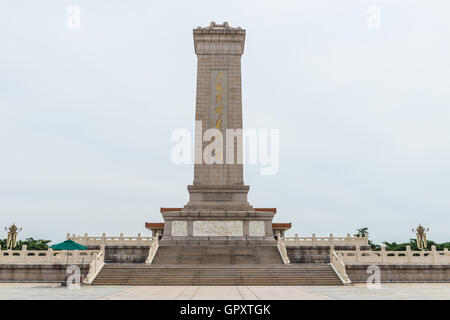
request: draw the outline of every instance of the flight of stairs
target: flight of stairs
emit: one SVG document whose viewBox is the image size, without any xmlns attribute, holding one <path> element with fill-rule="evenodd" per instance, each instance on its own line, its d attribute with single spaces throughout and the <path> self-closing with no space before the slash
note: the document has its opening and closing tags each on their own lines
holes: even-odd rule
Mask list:
<svg viewBox="0 0 450 320">
<path fill-rule="evenodd" d="M 142 263 L 123 263 L 123 258 L 116 261 L 107 261 L 103 268 L 94 281 L 92 285 L 211 285 L 219 286 L 224 285 L 338 285 L 342 284 L 332 267 L 327 263 L 292 263 L 285 266 L 277 246 L 219 245 L 210 246 L 192 245 L 163 246 L 159 246 L 151 265 L 146 265 Z M 119 253 L 127 256 L 125 251 Z"/>
<path fill-rule="evenodd" d="M 106 264 L 93 283 L 93 285 L 130 285 L 134 286 L 143 285 L 212 285 L 216 286 L 225 285 L 341 285 L 341 282 L 330 265 L 326 264 L 255 265 L 168 265 L 116 264 Z"/>
<path fill-rule="evenodd" d="M 284 263 L 276 246 L 160 246 L 153 260 L 152 265 L 174 265 L 178 264 L 203 265 L 211 265 L 215 264 L 222 265 L 281 265 Z"/>
</svg>

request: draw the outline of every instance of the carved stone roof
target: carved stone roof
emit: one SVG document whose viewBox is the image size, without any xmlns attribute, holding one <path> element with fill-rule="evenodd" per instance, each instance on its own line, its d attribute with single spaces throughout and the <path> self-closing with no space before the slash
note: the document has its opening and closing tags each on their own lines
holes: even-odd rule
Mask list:
<svg viewBox="0 0 450 320">
<path fill-rule="evenodd" d="M 196 31 L 202 32 L 200 31 L 205 31 L 209 32 L 214 31 L 228 31 L 241 32 L 245 33 L 245 30 L 239 27 L 234 28 L 229 26 L 228 22 L 223 22 L 222 24 L 218 24 L 214 21 L 210 23 L 211 24 L 207 27 L 202 27 L 200 26 L 193 30 Z"/>
<path fill-rule="evenodd" d="M 230 27 L 228 23 L 218 24 L 212 21 L 209 27 L 199 27 L 193 30 L 195 49 L 196 54 L 236 55 L 241 55 L 243 54 L 245 39 L 245 30 L 239 27 L 236 28 Z"/>
</svg>

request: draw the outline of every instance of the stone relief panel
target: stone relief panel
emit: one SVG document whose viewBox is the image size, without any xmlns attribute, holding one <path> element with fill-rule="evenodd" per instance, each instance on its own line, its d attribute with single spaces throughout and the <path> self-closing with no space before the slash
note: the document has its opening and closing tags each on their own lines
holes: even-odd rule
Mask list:
<svg viewBox="0 0 450 320">
<path fill-rule="evenodd" d="M 265 236 L 265 222 L 263 221 L 249 221 L 249 236 Z"/>
<path fill-rule="evenodd" d="M 241 43 L 217 43 L 209 42 L 211 43 L 203 42 L 198 42 L 196 46 L 196 50 L 197 54 L 221 54 L 219 55 L 228 54 L 242 54 L 243 52 L 243 47 Z"/>
<path fill-rule="evenodd" d="M 172 221 L 171 230 L 171 235 L 174 236 L 187 236 L 187 221 Z"/>
<path fill-rule="evenodd" d="M 243 236 L 243 221 L 194 221 L 193 226 L 193 235 L 196 236 Z"/>
</svg>

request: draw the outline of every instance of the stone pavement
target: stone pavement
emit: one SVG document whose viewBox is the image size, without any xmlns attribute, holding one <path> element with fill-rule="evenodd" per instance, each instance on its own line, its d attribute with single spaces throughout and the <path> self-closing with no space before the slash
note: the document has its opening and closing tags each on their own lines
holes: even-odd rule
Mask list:
<svg viewBox="0 0 450 320">
<path fill-rule="evenodd" d="M 438 299 L 450 300 L 450 283 L 420 284 L 382 284 L 381 289 L 368 289 L 365 285 L 343 286 L 219 286 L 141 286 L 137 287 L 117 286 L 84 286 L 80 289 L 70 289 L 54 284 L 4 284 L 0 285 L 0 300 L 12 299 L 65 300 L 125 300 L 129 299 L 146 300 L 246 300 L 314 300 L 345 299 L 365 300 L 382 299 L 392 300 L 415 299 L 421 300 Z"/>
</svg>

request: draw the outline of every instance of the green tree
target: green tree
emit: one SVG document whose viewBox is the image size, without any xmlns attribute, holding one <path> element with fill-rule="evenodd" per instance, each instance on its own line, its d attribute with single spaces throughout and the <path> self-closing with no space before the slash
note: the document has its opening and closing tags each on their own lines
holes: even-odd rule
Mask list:
<svg viewBox="0 0 450 320">
<path fill-rule="evenodd" d="M 12 249 L 15 250 L 21 250 L 23 245 L 27 245 L 27 250 L 47 250 L 48 248 L 48 244 L 52 241 L 50 240 L 36 239 L 29 237 L 31 238 L 26 238 L 25 240 L 21 240 L 17 241 L 16 246 Z M 6 239 L 1 239 L 0 242 L 1 248 L 2 250 L 6 250 Z"/>
<path fill-rule="evenodd" d="M 358 237 L 364 237 L 367 233 L 367 235 L 369 234 L 368 231 L 368 227 L 363 227 L 356 230 L 357 233 L 353 235 L 355 236 Z"/>
<path fill-rule="evenodd" d="M 414 239 L 410 239 L 410 241 L 409 242 L 401 243 L 392 242 L 384 241 L 383 244 L 386 247 L 386 251 L 406 251 L 406 248 L 408 245 L 411 246 L 411 250 L 415 251 L 419 250 L 417 246 L 417 241 Z"/>
<path fill-rule="evenodd" d="M 362 227 L 356 230 L 357 233 L 353 235 L 355 236 L 358 237 L 364 237 L 365 235 L 369 236 L 368 227 Z M 370 240 L 368 240 L 369 246 L 372 248 L 370 249 L 376 251 L 381 250 L 380 246 L 375 244 Z"/>
</svg>

